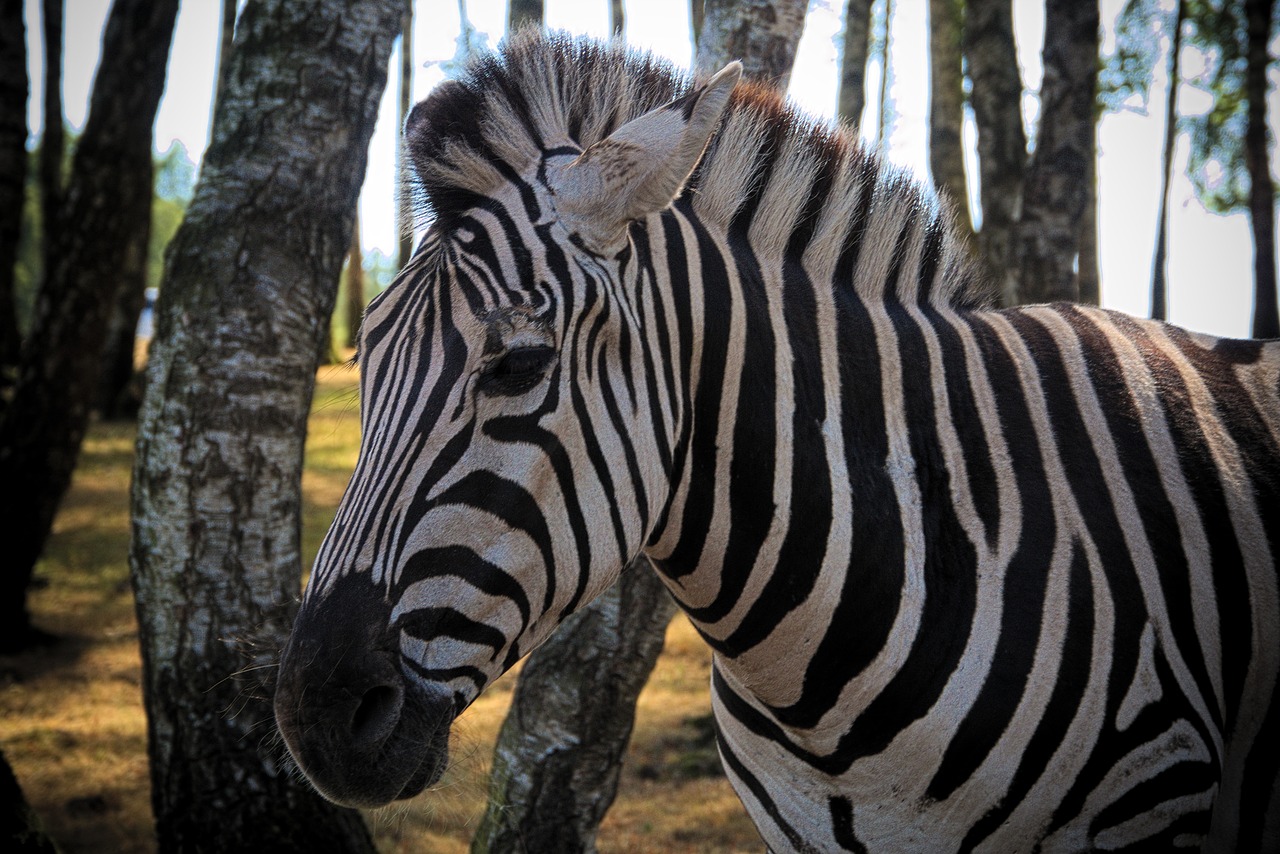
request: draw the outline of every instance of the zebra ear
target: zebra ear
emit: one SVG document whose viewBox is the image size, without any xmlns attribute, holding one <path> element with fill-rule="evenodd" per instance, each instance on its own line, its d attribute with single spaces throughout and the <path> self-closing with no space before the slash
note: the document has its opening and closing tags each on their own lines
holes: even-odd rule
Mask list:
<svg viewBox="0 0 1280 854">
<path fill-rule="evenodd" d="M 619 250 L 625 240 L 628 223 L 666 208 L 679 194 L 685 182 L 698 163 L 742 73 L 741 63 L 735 61 L 726 66 L 704 85 L 685 96 L 627 122 L 608 137 L 588 147 L 576 159 L 549 174 L 559 216 L 571 232 L 576 233 L 590 251 L 609 256 Z"/>
</svg>

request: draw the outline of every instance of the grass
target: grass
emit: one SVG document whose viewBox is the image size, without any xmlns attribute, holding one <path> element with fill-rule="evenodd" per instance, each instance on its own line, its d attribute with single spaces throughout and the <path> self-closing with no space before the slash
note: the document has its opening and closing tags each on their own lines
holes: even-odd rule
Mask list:
<svg viewBox="0 0 1280 854">
<path fill-rule="evenodd" d="M 72 488 L 63 503 L 30 602 L 36 624 L 64 639 L 57 645 L 18 656 L 0 656 L 0 743 L 36 813 L 64 852 L 154 852 L 136 619 L 128 576 L 128 486 L 134 438 L 132 426 L 99 423 L 90 430 Z M 642 696 L 617 800 L 602 825 L 598 843 L 601 852 L 723 852 L 761 849 L 760 841 L 718 766 L 708 736 L 710 654 L 682 616 L 669 627 L 665 650 Z M 464 852 L 484 807 L 492 746 L 511 699 L 513 673 L 493 685 L 460 719 L 455 728 L 452 765 L 438 786 L 411 801 L 366 814 L 382 852 Z M 338 366 L 320 370 L 311 418 L 304 478 L 304 563 L 313 558 L 355 462 L 359 432 L 355 371 Z"/>
</svg>

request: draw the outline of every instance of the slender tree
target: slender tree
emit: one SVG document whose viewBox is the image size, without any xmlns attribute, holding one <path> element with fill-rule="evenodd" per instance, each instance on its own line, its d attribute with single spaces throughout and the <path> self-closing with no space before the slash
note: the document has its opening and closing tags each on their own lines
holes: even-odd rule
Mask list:
<svg viewBox="0 0 1280 854">
<path fill-rule="evenodd" d="M 620 759 L 625 751 L 633 723 L 635 701 L 658 656 L 674 606 L 656 573 L 641 559 L 624 571 L 618 585 L 574 616 L 528 658 L 500 735 L 490 779 L 490 803 L 472 844 L 472 852 L 541 851 L 594 851 L 596 831 L 616 792 Z M 776 44 L 777 32 L 769 27 L 747 28 L 745 40 L 736 41 L 735 55 L 765 80 L 786 79 L 803 25 L 803 17 L 786 28 L 794 42 L 788 47 Z M 716 32 L 737 38 L 736 31 L 712 20 L 723 12 L 710 3 L 699 51 L 699 67 L 710 55 L 726 56 L 725 46 L 707 43 Z"/>
<path fill-rule="evenodd" d="M 60 251 L 60 224 L 62 220 L 63 190 L 63 171 L 66 152 L 62 90 L 64 23 L 64 0 L 44 0 L 42 7 L 45 57 L 44 62 L 44 85 L 43 126 L 39 164 L 44 268 L 46 279 L 56 263 L 55 253 Z"/>
<path fill-rule="evenodd" d="M 860 125 L 865 104 L 865 81 L 871 23 L 872 0 L 846 0 L 839 84 L 837 98 L 837 115 L 840 120 L 856 126 Z"/>
<path fill-rule="evenodd" d="M 544 5 L 544 0 L 508 0 L 508 32 L 512 32 L 522 26 L 529 25 L 539 27 L 543 25 L 545 12 Z"/>
<path fill-rule="evenodd" d="M 354 220 L 350 244 L 348 252 L 345 282 L 345 326 L 346 332 L 344 343 L 347 348 L 357 348 L 359 327 L 363 316 L 365 304 L 365 284 L 359 215 Z"/>
<path fill-rule="evenodd" d="M 612 35 L 621 38 L 625 37 L 626 20 L 625 17 L 625 5 L 623 0 L 610 0 L 610 5 L 609 28 Z"/>
<path fill-rule="evenodd" d="M 883 148 L 892 132 L 893 107 L 890 101 L 892 91 L 890 83 L 892 72 L 892 34 L 893 0 L 883 0 L 882 33 L 877 40 L 880 67 L 879 88 L 877 100 L 878 112 L 874 142 L 876 148 Z"/>
<path fill-rule="evenodd" d="M 318 358 L 333 309 L 343 259 L 349 247 L 369 143 L 401 20 L 402 0 L 249 0 L 239 18 L 229 72 L 194 198 L 167 255 L 139 429 L 131 502 L 133 527 L 130 561 L 137 602 L 153 806 L 160 851 L 371 851 L 371 842 L 358 814 L 329 805 L 286 765 L 271 726 L 271 666 L 295 613 L 300 581 L 300 483 L 307 416 Z"/>
<path fill-rule="evenodd" d="M 711 75 L 736 58 L 743 62 L 745 76 L 761 81 L 785 90 L 788 84 L 807 10 L 807 0 L 706 0 L 703 24 L 697 47 L 695 67 L 700 74 Z"/>
<path fill-rule="evenodd" d="M 1007 275 L 1014 229 L 1019 219 L 1027 157 L 1027 141 L 1021 114 L 1022 83 L 1017 63 L 1012 20 L 1012 6 L 1009 0 L 966 0 L 963 41 L 972 87 L 971 101 L 976 125 L 982 221 L 977 247 L 990 273 L 1000 286 L 1002 300 L 1009 305 L 1013 300 L 1013 280 Z"/>
<path fill-rule="evenodd" d="M 413 66 L 413 0 L 403 0 L 403 12 L 400 43 L 399 106 L 396 159 L 399 188 L 397 195 L 397 215 L 398 245 L 397 268 L 403 268 L 408 262 L 413 250 L 413 224 L 407 190 L 409 181 L 403 134 L 412 104 Z M 465 27 L 467 22 L 464 15 L 461 23 Z"/>
<path fill-rule="evenodd" d="M 968 192 L 965 176 L 962 132 L 964 116 L 964 75 L 962 60 L 963 0 L 930 0 L 929 10 L 930 48 L 930 77 L 931 89 L 929 130 L 930 166 L 935 184 L 949 195 L 956 206 L 958 221 L 971 231 L 972 227 L 968 213 Z"/>
<path fill-rule="evenodd" d="M 0 581 L 0 647 L 17 648 L 40 636 L 31 629 L 26 604 L 26 591 L 79 453 L 96 384 L 109 314 L 122 288 L 121 269 L 128 266 L 138 231 L 148 227 L 152 195 L 152 127 L 162 89 L 178 0 L 116 0 L 106 23 L 101 61 L 93 89 L 88 120 L 78 143 L 65 196 L 64 220 L 77 226 L 60 230 L 36 303 L 32 327 L 25 343 L 13 399 L 0 423 L 0 514 L 10 531 L 8 560 Z"/>
<path fill-rule="evenodd" d="M 1250 179 L 1250 188 L 1248 209 L 1254 238 L 1254 259 L 1255 293 L 1251 334 L 1258 338 L 1280 338 L 1280 307 L 1277 303 L 1276 260 L 1274 223 L 1275 191 L 1270 165 L 1267 119 L 1267 74 L 1269 63 L 1268 44 L 1273 18 L 1274 0 L 1246 0 L 1247 38 L 1246 94 L 1248 114 L 1245 138 L 1245 158 Z"/>
<path fill-rule="evenodd" d="M 690 0 L 690 21 L 695 49 L 700 40 L 705 14 L 704 0 Z"/>
<path fill-rule="evenodd" d="M 1079 288 L 1075 265 L 1086 198 L 1085 183 L 1095 126 L 1095 102 L 1098 65 L 1099 17 L 1097 3 L 1077 0 L 1047 0 L 1040 119 L 1035 150 L 1026 173 L 1021 213 L 1012 250 L 1010 268 L 1017 281 L 1016 299 L 1021 303 L 1079 299 Z"/>
<path fill-rule="evenodd" d="M 15 267 L 20 234 L 27 166 L 26 140 L 27 134 L 26 110 L 29 93 L 23 0 L 0 0 L 0 392 L 10 387 L 16 373 L 21 343 L 15 304 Z M 4 395 L 0 393 L 0 413 L 3 409 Z"/>
<path fill-rule="evenodd" d="M 1094 305 L 1100 304 L 1101 290 L 1099 262 L 1098 225 L 1099 187 L 1097 173 L 1097 139 L 1096 124 L 1101 112 L 1095 111 L 1095 132 L 1089 137 L 1090 146 L 1086 155 L 1085 189 L 1086 197 L 1081 223 L 1078 251 L 1078 264 L 1079 302 Z"/>
<path fill-rule="evenodd" d="M 1181 77 L 1181 58 L 1183 29 L 1186 16 L 1186 0 L 1178 0 L 1170 35 L 1169 79 L 1165 108 L 1165 122 L 1162 155 L 1162 176 L 1157 219 L 1156 246 L 1154 254 L 1151 284 L 1150 317 L 1164 321 L 1167 317 L 1168 284 L 1167 277 L 1168 210 L 1172 176 L 1174 147 L 1178 128 L 1177 98 Z"/>
</svg>

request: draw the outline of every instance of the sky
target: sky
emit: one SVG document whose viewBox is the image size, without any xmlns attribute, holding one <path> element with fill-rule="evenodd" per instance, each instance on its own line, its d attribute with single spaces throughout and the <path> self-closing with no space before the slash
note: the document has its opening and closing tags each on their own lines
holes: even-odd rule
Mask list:
<svg viewBox="0 0 1280 854">
<path fill-rule="evenodd" d="M 1099 126 L 1099 247 L 1103 306 L 1146 316 L 1159 191 L 1166 77 L 1160 62 L 1148 105 L 1104 116 Z M 1244 214 L 1223 217 L 1206 212 L 1197 200 L 1185 170 L 1189 149 L 1184 135 L 1176 148 L 1170 219 L 1170 320 L 1193 330 L 1240 337 L 1248 333 L 1252 296 L 1252 241 Z M 207 143 L 220 14 L 220 0 L 184 0 L 179 11 L 165 94 L 156 120 L 155 139 L 158 152 L 181 140 L 196 161 Z M 898 0 L 891 35 L 890 79 L 896 116 L 885 146 L 885 156 L 928 180 L 927 116 L 928 95 L 927 1 Z M 788 95 L 803 111 L 830 120 L 835 107 L 843 0 L 812 0 Z M 381 105 L 360 205 L 362 242 L 389 255 L 395 252 L 397 75 L 392 73 Z M 69 123 L 83 127 L 109 0 L 66 0 L 64 104 Z M 688 67 L 693 59 L 687 0 L 632 0 L 626 3 L 627 42 Z M 445 75 L 441 65 L 455 56 L 459 22 L 459 0 L 417 0 L 413 47 L 416 67 L 413 100 L 422 99 Z M 1024 84 L 1032 92 L 1041 84 L 1042 0 L 1014 0 L 1015 29 Z M 599 36 L 608 35 L 607 4 L 604 0 L 546 0 L 546 24 L 552 28 Z M 39 0 L 25 0 L 31 85 L 28 125 L 34 138 L 40 132 L 43 76 Z M 466 0 L 468 19 L 492 47 L 502 36 L 507 0 Z M 1123 0 L 1101 0 L 1105 50 Z M 1206 99 L 1186 85 L 1180 92 L 1182 112 L 1207 109 Z M 869 110 L 874 111 L 880 71 L 875 64 L 868 71 Z M 1274 75 L 1268 106 L 1273 125 L 1280 113 Z M 1035 97 L 1024 98 L 1024 114 L 1034 117 Z M 399 69 L 398 47 L 390 66 Z"/>
</svg>

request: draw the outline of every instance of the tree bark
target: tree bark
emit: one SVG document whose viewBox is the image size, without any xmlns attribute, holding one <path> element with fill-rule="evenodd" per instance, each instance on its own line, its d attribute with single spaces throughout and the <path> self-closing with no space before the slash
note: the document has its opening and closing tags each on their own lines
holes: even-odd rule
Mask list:
<svg viewBox="0 0 1280 854">
<path fill-rule="evenodd" d="M 1098 223 L 1099 189 L 1097 174 L 1097 136 L 1096 132 L 1090 137 L 1090 147 L 1086 160 L 1086 174 L 1085 181 L 1086 201 L 1081 223 L 1078 252 L 1079 301 L 1091 305 L 1100 305 L 1100 277 L 1098 247 Z"/>
<path fill-rule="evenodd" d="M 400 43 L 399 102 L 398 141 L 396 155 L 398 188 L 397 197 L 397 210 L 398 250 L 397 269 L 401 269 L 408 263 L 413 251 L 413 222 L 411 207 L 408 201 L 410 197 L 410 179 L 404 147 L 404 130 L 413 103 L 412 94 L 413 72 L 413 0 L 404 0 Z M 465 28 L 466 22 L 464 17 L 461 25 Z"/>
<path fill-rule="evenodd" d="M 1150 317 L 1157 320 L 1167 320 L 1167 303 L 1168 295 L 1167 272 L 1168 208 L 1173 165 L 1174 148 L 1177 131 L 1177 97 L 1181 74 L 1180 58 L 1183 26 L 1186 14 L 1186 0 L 1178 0 L 1171 37 L 1169 68 L 1169 84 L 1166 96 L 1166 109 L 1162 156 L 1162 174 L 1158 210 L 1156 239 L 1151 282 Z"/>
<path fill-rule="evenodd" d="M 544 21 L 544 0 L 508 0 L 508 33 L 512 33 L 521 26 L 527 25 L 541 27 Z"/>
<path fill-rule="evenodd" d="M 60 224 L 63 218 L 63 172 L 66 146 L 65 141 L 64 114 L 61 90 L 62 86 L 64 23 L 64 0 L 44 0 L 42 8 L 45 57 L 44 62 L 44 83 L 43 128 L 39 164 L 43 249 L 43 268 L 46 281 L 57 262 L 55 253 L 60 252 Z"/>
<path fill-rule="evenodd" d="M 1027 157 L 1027 141 L 1021 114 L 1022 83 L 1017 63 L 1013 32 L 1011 0 L 966 0 L 963 42 L 972 85 L 971 102 L 978 134 L 979 176 L 982 220 L 977 247 L 990 275 L 998 282 L 1002 301 L 1007 305 L 1013 305 L 1013 280 L 1009 273 L 1013 232 L 1020 216 Z"/>
<path fill-rule="evenodd" d="M 26 39 L 22 0 L 0 0 L 0 418 L 4 407 L 4 390 L 11 387 L 17 368 L 21 345 L 15 302 L 15 269 L 24 201 L 27 160 L 25 146 L 28 130 L 26 116 L 29 87 L 27 68 Z"/>
<path fill-rule="evenodd" d="M 876 149 L 882 150 L 891 131 L 891 124 L 893 116 L 893 108 L 889 102 L 891 89 L 890 80 L 892 69 L 891 63 L 892 53 L 891 49 L 892 35 L 893 0 L 884 0 L 884 25 L 883 38 L 879 41 L 880 53 L 880 73 L 878 97 L 878 112 L 874 145 Z"/>
<path fill-rule="evenodd" d="M 856 127 L 860 126 L 865 102 L 865 80 L 870 32 L 872 0 L 847 0 L 840 71 L 840 79 L 837 97 L 837 115 L 840 120 Z"/>
<path fill-rule="evenodd" d="M 226 86 L 226 79 L 234 46 L 234 35 L 238 4 L 238 0 L 222 0 L 218 50 L 216 64 L 216 77 L 214 98 L 211 104 L 211 117 L 216 114 Z M 212 128 L 213 124 L 211 119 L 210 126 L 210 142 L 212 138 Z"/>
<path fill-rule="evenodd" d="M 1025 178 L 1022 212 L 1016 231 L 1011 268 L 1016 278 L 1015 300 L 1020 304 L 1062 300 L 1079 300 L 1079 286 L 1075 268 L 1086 196 L 1085 183 L 1095 126 L 1095 109 L 1099 35 L 1099 11 L 1096 3 L 1073 0 L 1047 0 L 1043 59 L 1044 71 L 1039 128 L 1035 150 Z"/>
<path fill-rule="evenodd" d="M 144 228 L 139 228 L 130 241 L 124 265 L 120 269 L 121 289 L 109 319 L 94 407 L 102 417 L 109 420 L 130 419 L 135 417 L 141 402 L 137 394 L 138 386 L 134 381 L 136 372 L 134 362 L 137 323 L 144 304 L 147 281 L 147 258 L 150 233 L 150 216 Z"/>
<path fill-rule="evenodd" d="M 636 701 L 658 659 L 675 606 L 661 581 L 643 557 L 632 564 L 614 586 L 590 606 L 570 617 L 526 663 L 496 745 L 488 806 L 472 844 L 472 852 L 594 852 L 596 832 L 617 791 L 623 758 L 634 723 Z"/>
<path fill-rule="evenodd" d="M 931 88 L 929 138 L 931 171 L 936 186 L 947 194 L 955 204 L 958 224 L 972 232 L 972 225 L 968 210 L 968 193 L 965 175 L 962 133 L 964 117 L 964 95 L 961 39 L 963 28 L 963 0 L 930 0 L 929 13 L 930 41 L 930 74 Z"/>
<path fill-rule="evenodd" d="M 1248 100 L 1248 119 L 1245 142 L 1247 163 L 1250 179 L 1249 215 L 1254 238 L 1254 265 L 1255 283 L 1254 310 L 1251 334 L 1256 338 L 1280 338 L 1280 308 L 1277 303 L 1276 260 L 1274 237 L 1274 214 L 1275 194 L 1268 153 L 1267 96 L 1268 39 L 1274 0 L 1247 0 L 1245 5 L 1248 25 L 1248 45 L 1246 79 L 1246 92 Z"/>
<path fill-rule="evenodd" d="M 123 286 L 120 271 L 127 266 L 137 232 L 149 222 L 152 193 L 152 126 L 163 85 L 178 0 L 117 0 L 108 18 L 88 121 L 78 145 L 65 197 L 63 217 L 77 228 L 60 230 L 37 300 L 31 329 L 24 346 L 14 397 L 0 425 L 0 514 L 10 531 L 8 565 L 0 580 L 0 647 L 19 648 L 34 638 L 26 607 L 26 591 L 77 459 L 97 383 L 109 315 Z"/>
<path fill-rule="evenodd" d="M 807 10 L 807 0 L 705 0 L 703 23 L 695 60 L 695 70 L 706 77 L 713 74 L 735 59 L 743 61 L 744 76 L 778 87 L 785 91 L 788 85 Z"/>
<path fill-rule="evenodd" d="M 239 17 L 231 67 L 194 198 L 166 257 L 133 475 L 131 569 L 137 602 L 153 802 L 160 850 L 370 851 L 372 843 L 358 813 L 329 805 L 289 766 L 270 725 L 273 664 L 296 611 L 300 580 L 300 485 L 306 425 L 318 356 L 332 312 L 343 258 L 348 251 L 368 147 L 401 18 L 401 0 L 250 0 Z"/>
<path fill-rule="evenodd" d="M 4 843 L 5 850 L 17 854 L 55 854 L 57 848 L 44 832 L 38 818 L 29 806 L 13 771 L 4 755 L 0 751 L 0 842 Z"/>
<path fill-rule="evenodd" d="M 363 268 L 360 221 L 357 214 L 353 224 L 351 240 L 347 257 L 345 320 L 346 335 L 344 346 L 355 349 L 358 345 L 358 334 L 365 307 L 365 282 Z"/>
<path fill-rule="evenodd" d="M 625 38 L 625 5 L 623 0 L 610 0 L 610 8 L 609 24 L 610 32 L 614 37 Z"/>
</svg>

